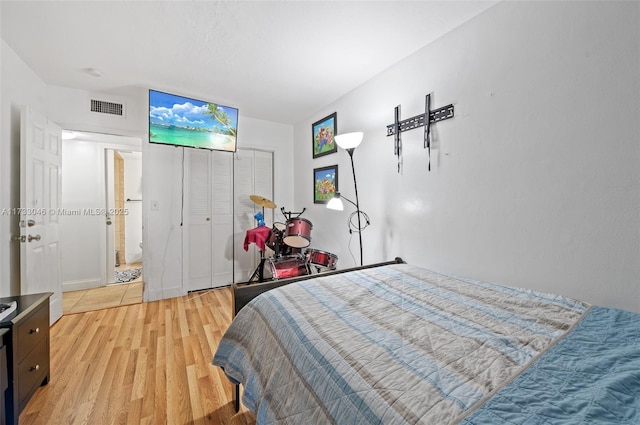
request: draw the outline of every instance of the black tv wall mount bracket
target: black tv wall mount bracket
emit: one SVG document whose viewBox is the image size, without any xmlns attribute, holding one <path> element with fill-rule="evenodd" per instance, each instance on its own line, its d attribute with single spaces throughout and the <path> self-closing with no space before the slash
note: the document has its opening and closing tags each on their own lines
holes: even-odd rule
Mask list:
<svg viewBox="0 0 640 425">
<path fill-rule="evenodd" d="M 425 98 L 425 113 L 400 121 L 400 105 L 395 107 L 394 116 L 394 123 L 387 126 L 387 136 L 394 135 L 394 153 L 398 158 L 398 173 L 400 173 L 402 160 L 402 144 L 400 134 L 403 132 L 424 126 L 424 148 L 428 150 L 428 169 L 430 172 L 431 154 L 431 143 L 430 128 L 431 124 L 454 117 L 454 108 L 453 103 L 431 111 L 430 106 L 431 94 L 427 94 Z"/>
</svg>

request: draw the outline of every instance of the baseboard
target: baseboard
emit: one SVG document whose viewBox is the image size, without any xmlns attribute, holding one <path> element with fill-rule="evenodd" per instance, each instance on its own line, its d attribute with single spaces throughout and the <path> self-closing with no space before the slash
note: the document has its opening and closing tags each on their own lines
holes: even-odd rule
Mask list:
<svg viewBox="0 0 640 425">
<path fill-rule="evenodd" d="M 82 290 L 93 289 L 105 286 L 100 278 L 94 278 L 96 279 L 85 280 L 67 281 L 63 281 L 62 290 L 64 292 L 74 291 L 78 290 Z"/>
<path fill-rule="evenodd" d="M 174 298 L 186 295 L 186 292 L 184 292 L 182 287 L 169 288 L 158 290 L 148 290 L 148 288 L 145 284 L 145 289 L 143 293 L 143 298 L 144 302 L 155 301 L 166 299 Z"/>
</svg>

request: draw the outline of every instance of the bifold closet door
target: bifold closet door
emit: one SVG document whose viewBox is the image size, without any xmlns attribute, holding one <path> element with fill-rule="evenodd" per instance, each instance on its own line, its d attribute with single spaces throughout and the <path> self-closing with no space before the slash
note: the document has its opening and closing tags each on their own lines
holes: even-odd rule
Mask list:
<svg viewBox="0 0 640 425">
<path fill-rule="evenodd" d="M 188 149 L 185 153 L 185 162 L 183 235 L 184 267 L 183 277 L 189 291 L 207 289 L 227 285 L 232 282 L 233 270 L 232 250 L 233 242 L 233 153 Z"/>
<path fill-rule="evenodd" d="M 247 251 L 244 250 L 244 241 L 247 230 L 255 228 L 257 224 L 254 216 L 258 211 L 262 211 L 262 207 L 258 206 L 250 199 L 250 195 L 257 195 L 278 203 L 274 199 L 273 170 L 273 152 L 250 149 L 239 149 L 235 156 L 234 165 L 234 196 L 235 210 L 234 219 L 235 257 L 234 278 L 236 283 L 245 282 L 250 278 L 260 261 L 260 252 L 254 244 L 250 244 Z M 264 219 L 267 226 L 272 227 L 275 215 L 279 214 L 279 210 L 265 209 L 264 214 Z"/>
</svg>

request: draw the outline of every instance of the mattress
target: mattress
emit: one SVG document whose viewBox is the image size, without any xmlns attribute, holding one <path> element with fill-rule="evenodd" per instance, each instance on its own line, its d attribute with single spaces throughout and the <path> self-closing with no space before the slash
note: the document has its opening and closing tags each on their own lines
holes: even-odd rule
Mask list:
<svg viewBox="0 0 640 425">
<path fill-rule="evenodd" d="M 242 403 L 256 414 L 257 424 L 495 424 L 593 423 L 602 417 L 617 423 L 638 423 L 639 397 L 638 314 L 597 307 L 568 297 L 448 276 L 407 264 L 396 264 L 297 282 L 264 293 L 240 310 L 218 346 L 212 363 L 222 368 L 231 382 L 244 385 Z"/>
</svg>

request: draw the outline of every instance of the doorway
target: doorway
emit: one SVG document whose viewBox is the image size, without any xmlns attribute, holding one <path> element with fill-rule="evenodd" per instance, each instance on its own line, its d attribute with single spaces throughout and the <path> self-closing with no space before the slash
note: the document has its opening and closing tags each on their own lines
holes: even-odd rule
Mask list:
<svg viewBox="0 0 640 425">
<path fill-rule="evenodd" d="M 60 216 L 61 264 L 63 287 L 63 309 L 65 314 L 73 309 L 77 312 L 81 293 L 83 298 L 81 311 L 110 307 L 121 293 L 120 302 L 125 298 L 124 284 L 139 281 L 141 303 L 142 283 L 142 142 L 140 138 L 83 132 L 63 132 L 62 155 L 62 188 Z M 116 263 L 121 270 L 116 271 Z"/>
<path fill-rule="evenodd" d="M 142 271 L 142 153 L 138 151 L 119 149 L 107 148 L 105 153 L 107 162 L 106 170 L 107 211 L 105 216 L 107 227 L 107 279 L 110 284 L 126 283 L 141 277 Z"/>
</svg>

